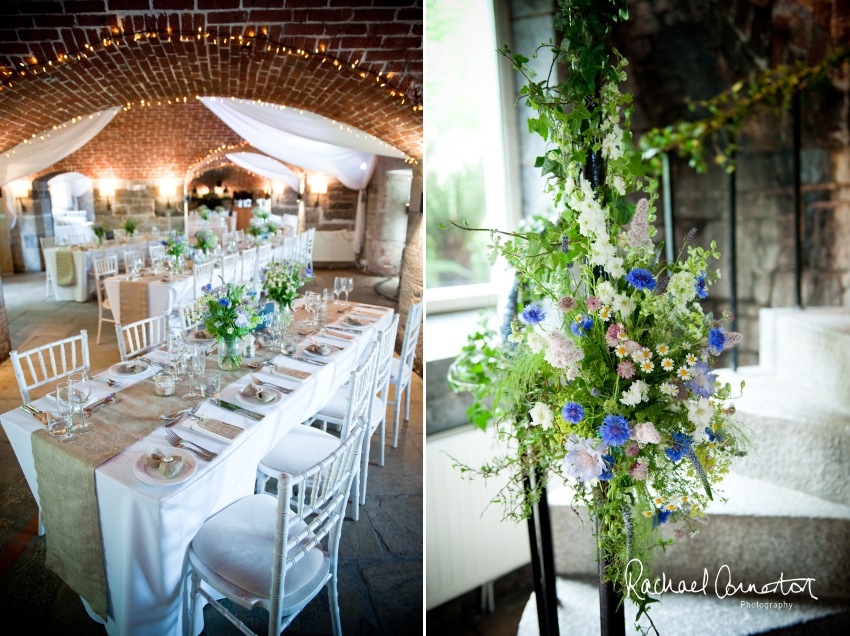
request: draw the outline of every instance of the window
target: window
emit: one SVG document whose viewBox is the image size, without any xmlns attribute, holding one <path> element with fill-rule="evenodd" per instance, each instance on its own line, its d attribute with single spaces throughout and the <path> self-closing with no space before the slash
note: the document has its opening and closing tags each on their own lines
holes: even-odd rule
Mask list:
<svg viewBox="0 0 850 636">
<path fill-rule="evenodd" d="M 466 220 L 473 227 L 505 227 L 508 223 L 505 203 L 510 185 L 506 173 L 500 64 L 504 64 L 496 50 L 502 44 L 497 42 L 493 0 L 427 0 L 428 24 L 427 36 L 426 117 L 426 247 L 427 269 L 425 297 L 429 314 L 484 306 L 497 302 L 500 268 L 490 268 L 486 246 L 490 238 L 487 232 L 467 232 L 457 229 L 441 230 L 439 225 Z"/>
</svg>

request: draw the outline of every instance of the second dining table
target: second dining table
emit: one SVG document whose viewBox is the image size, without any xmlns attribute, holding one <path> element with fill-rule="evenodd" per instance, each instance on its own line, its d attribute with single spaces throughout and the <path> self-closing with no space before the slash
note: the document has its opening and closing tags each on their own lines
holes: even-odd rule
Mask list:
<svg viewBox="0 0 850 636">
<path fill-rule="evenodd" d="M 232 503 L 254 491 L 257 464 L 279 439 L 321 409 L 345 382 L 375 341 L 378 332 L 391 324 L 393 309 L 370 307 L 374 320 L 350 341 L 313 336 L 341 350 L 321 366 L 263 348 L 245 363 L 268 360 L 313 375 L 301 383 L 268 371 L 269 367 L 224 374 L 231 382 L 221 389 L 220 400 L 239 404 L 237 394 L 251 381 L 249 373 L 290 390 L 273 406 L 251 406 L 251 410 L 265 415 L 260 422 L 203 400 L 197 413 L 245 429 L 230 445 L 188 429 L 186 418 L 171 427 L 179 436 L 195 442 L 219 455 L 210 462 L 197 460 L 197 471 L 185 481 L 168 486 L 150 486 L 134 474 L 134 466 L 150 447 L 168 448 L 165 426 L 161 426 L 95 468 L 94 477 L 107 592 L 105 621 L 83 600 L 91 617 L 105 624 L 108 634 L 179 634 L 188 635 L 190 622 L 186 555 L 189 544 L 205 520 Z M 33 456 L 33 434 L 45 426 L 20 409 L 1 415 L 0 419 L 36 500 L 40 502 L 38 477 Z M 121 392 L 130 387 L 149 388 L 150 399 L 146 406 L 157 403 L 153 382 L 154 365 L 114 390 L 107 385 L 108 371 L 92 380 L 92 399 L 117 391 L 116 403 L 104 408 L 120 410 L 122 406 Z M 69 541 L 74 537 L 51 535 L 50 509 L 44 512 L 48 554 L 52 541 Z M 73 444 L 95 444 L 97 433 L 97 414 L 92 417 L 96 431 L 79 437 Z M 343 315 L 335 304 L 328 322 L 342 327 Z M 145 356 L 164 364 L 168 357 L 165 351 L 156 351 Z M 32 403 L 43 411 L 51 407 L 47 397 Z M 304 357 L 309 340 L 299 343 L 295 356 Z M 163 410 L 174 405 L 175 398 L 162 400 Z M 213 370 L 216 354 L 207 357 L 207 368 Z M 127 421 L 143 416 L 127 411 Z M 78 545 L 80 552 L 88 546 Z"/>
</svg>

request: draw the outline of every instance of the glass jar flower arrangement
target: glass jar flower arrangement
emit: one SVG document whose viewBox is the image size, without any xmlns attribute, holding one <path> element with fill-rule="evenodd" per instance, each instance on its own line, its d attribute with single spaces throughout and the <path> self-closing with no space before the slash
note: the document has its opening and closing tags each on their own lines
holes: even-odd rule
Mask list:
<svg viewBox="0 0 850 636">
<path fill-rule="evenodd" d="M 266 267 L 261 269 L 260 276 L 266 296 L 278 304 L 282 312 L 291 312 L 293 302 L 298 296 L 297 290 L 313 278 L 311 269 L 300 263 L 292 261 L 272 262 Z"/>
<path fill-rule="evenodd" d="M 123 223 L 122 227 L 125 231 L 128 236 L 133 236 L 138 226 L 137 221 L 133 218 L 129 218 Z"/>
<path fill-rule="evenodd" d="M 254 216 L 250 221 L 246 229 L 246 233 L 254 237 L 255 243 L 259 243 L 268 236 L 268 226 L 267 219 Z"/>
<path fill-rule="evenodd" d="M 185 238 L 182 234 L 173 234 L 161 242 L 165 247 L 165 252 L 168 258 L 168 262 L 169 266 L 173 271 L 178 272 L 182 269 L 184 255 L 188 249 L 188 244 Z"/>
<path fill-rule="evenodd" d="M 202 204 L 195 210 L 201 220 L 205 221 L 209 221 L 211 217 L 211 210 L 207 206 Z"/>
<path fill-rule="evenodd" d="M 110 229 L 108 225 L 103 224 L 99 223 L 95 223 L 92 229 L 98 243 L 102 245 L 104 239 Z"/>
<path fill-rule="evenodd" d="M 253 305 L 256 292 L 246 290 L 248 286 L 228 283 L 214 289 L 208 284 L 202 288 L 204 293 L 197 301 L 197 309 L 202 312 L 206 332 L 218 340 L 218 365 L 222 370 L 229 371 L 240 369 L 242 365 L 242 339 L 261 323 L 261 318 L 257 315 Z"/>
<path fill-rule="evenodd" d="M 218 237 L 211 229 L 203 229 L 198 231 L 195 235 L 196 240 L 195 249 L 202 251 L 206 256 L 218 243 Z"/>
</svg>

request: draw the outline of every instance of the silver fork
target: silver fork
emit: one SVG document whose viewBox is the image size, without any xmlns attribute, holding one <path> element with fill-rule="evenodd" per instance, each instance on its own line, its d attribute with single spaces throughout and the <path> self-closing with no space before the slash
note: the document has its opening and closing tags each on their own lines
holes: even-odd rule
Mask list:
<svg viewBox="0 0 850 636">
<path fill-rule="evenodd" d="M 206 461 L 212 461 L 217 454 L 207 451 L 196 445 L 199 450 L 185 445 L 189 443 L 195 444 L 180 437 L 170 429 L 166 429 L 166 438 L 169 444 L 175 447 L 191 451 Z"/>
<path fill-rule="evenodd" d="M 293 392 L 293 389 L 289 389 L 272 383 L 263 381 L 258 378 L 255 374 L 249 374 L 255 384 L 260 384 L 258 385 L 270 387 L 279 390 L 285 394 L 289 394 Z"/>
</svg>

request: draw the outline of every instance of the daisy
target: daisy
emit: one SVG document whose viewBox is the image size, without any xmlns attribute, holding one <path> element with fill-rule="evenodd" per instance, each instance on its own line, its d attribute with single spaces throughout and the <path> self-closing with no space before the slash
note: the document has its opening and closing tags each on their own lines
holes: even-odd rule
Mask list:
<svg viewBox="0 0 850 636">
<path fill-rule="evenodd" d="M 675 504 L 674 503 L 670 503 L 665 506 L 665 509 L 671 512 L 675 511 L 677 508 Z"/>
<path fill-rule="evenodd" d="M 628 339 L 628 337 L 624 330 L 621 330 L 617 335 L 618 340 L 623 341 L 629 340 Z"/>
<path fill-rule="evenodd" d="M 689 501 L 689 497 L 685 496 L 679 498 L 682 503 L 686 503 Z"/>
<path fill-rule="evenodd" d="M 686 342 L 682 342 L 681 345 L 682 350 L 687 351 L 690 349 L 691 345 L 689 342 L 685 341 Z"/>
<path fill-rule="evenodd" d="M 688 354 L 686 357 L 686 361 L 689 366 L 693 366 L 699 362 L 699 359 L 693 354 Z"/>
<path fill-rule="evenodd" d="M 649 373 L 654 369 L 654 365 L 651 360 L 645 360 L 640 363 L 640 370 L 645 373 Z"/>
<path fill-rule="evenodd" d="M 653 502 L 655 505 L 660 507 L 661 506 L 665 503 L 664 502 L 663 498 L 657 497 L 653 500 Z"/>
<path fill-rule="evenodd" d="M 688 367 L 683 365 L 676 372 L 679 379 L 684 380 L 689 380 L 691 377 L 691 373 Z"/>
<path fill-rule="evenodd" d="M 668 354 L 670 350 L 667 344 L 661 344 L 656 347 L 656 349 L 657 353 L 662 356 L 664 356 Z"/>
<path fill-rule="evenodd" d="M 650 349 L 643 347 L 636 355 L 642 360 L 648 360 L 652 358 L 652 353 Z"/>
<path fill-rule="evenodd" d="M 643 514 L 645 517 L 650 518 L 654 516 L 654 514 L 652 511 L 646 510 L 648 511 L 644 511 Z"/>
<path fill-rule="evenodd" d="M 673 359 L 668 358 L 664 358 L 661 362 L 661 368 L 665 371 L 673 371 L 675 367 Z"/>
<path fill-rule="evenodd" d="M 626 347 L 622 343 L 615 348 L 615 353 L 618 358 L 623 358 L 627 356 L 628 354 Z"/>
<path fill-rule="evenodd" d="M 666 395 L 672 397 L 676 395 L 678 391 L 677 387 L 670 383 L 664 383 L 659 387 L 661 392 Z"/>
<path fill-rule="evenodd" d="M 601 308 L 599 314 L 601 319 L 606 322 L 610 320 L 611 316 L 611 308 L 606 305 Z"/>
</svg>

